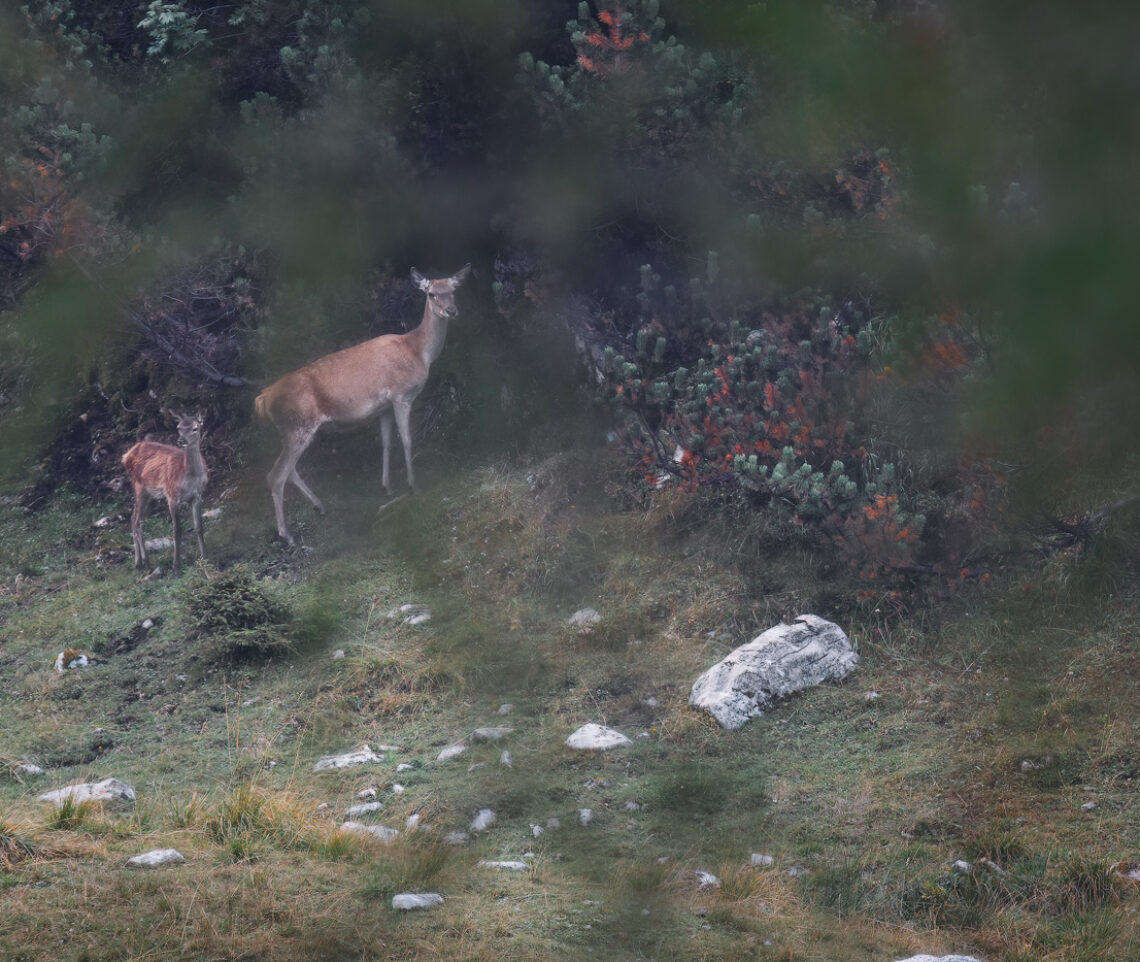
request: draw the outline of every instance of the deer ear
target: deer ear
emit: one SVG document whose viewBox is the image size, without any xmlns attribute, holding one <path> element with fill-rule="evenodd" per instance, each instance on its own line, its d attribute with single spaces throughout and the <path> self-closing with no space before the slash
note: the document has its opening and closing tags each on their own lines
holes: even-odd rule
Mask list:
<svg viewBox="0 0 1140 962">
<path fill-rule="evenodd" d="M 426 292 L 430 286 L 430 280 L 424 277 L 419 271 L 412 267 L 410 274 L 412 281 L 417 287 Z"/>
<path fill-rule="evenodd" d="M 472 270 L 472 265 L 468 262 L 450 278 L 451 283 L 453 288 L 457 287 L 467 280 Z"/>
</svg>

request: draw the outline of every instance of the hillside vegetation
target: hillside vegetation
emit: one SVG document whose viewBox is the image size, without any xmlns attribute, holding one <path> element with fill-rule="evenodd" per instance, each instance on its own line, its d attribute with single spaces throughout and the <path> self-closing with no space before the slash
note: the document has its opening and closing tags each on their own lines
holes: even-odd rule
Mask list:
<svg viewBox="0 0 1140 962">
<path fill-rule="evenodd" d="M 686 706 L 689 687 L 703 669 L 777 619 L 820 606 L 834 588 L 818 576 L 823 559 L 789 548 L 742 568 L 722 559 L 733 530 L 675 510 L 648 512 L 613 503 L 606 482 L 613 451 L 438 476 L 424 493 L 378 512 L 373 477 L 315 481 L 340 487 L 326 525 L 304 529 L 313 549 L 293 558 L 268 542 L 269 496 L 257 486 L 227 502 L 206 536 L 217 560 L 175 579 L 141 582 L 132 568 L 122 502 L 95 504 L 63 494 L 34 516 L 10 502 L 3 510 L 0 676 L 4 692 L 2 934 L 9 958 L 416 958 L 895 959 L 920 951 L 973 953 L 984 959 L 1131 959 L 1140 943 L 1133 882 L 1122 877 L 1136 857 L 1136 596 L 1122 584 L 1135 569 L 1121 539 L 1098 541 L 1099 558 L 1043 570 L 935 610 L 900 613 L 867 607 L 833 613 L 857 642 L 863 662 L 844 682 L 803 693 L 732 734 Z M 36 801 L 48 788 L 111 776 L 133 784 L 139 799 L 129 810 Z M 596 754 L 564 747 L 569 732 L 593 720 L 634 736 L 634 746 Z M 384 808 L 359 820 L 401 830 L 389 846 L 339 828 L 367 787 Z M 361 746 L 399 746 L 382 763 L 338 772 L 312 772 L 317 759 Z M 394 913 L 389 899 L 402 891 L 442 893 L 444 906 L 416 914 Z M 127 867 L 126 857 L 169 846 L 187 862 L 157 870 Z M 463 845 L 446 845 L 444 834 L 466 830 L 482 808 L 495 811 L 495 823 Z M 59 674 L 52 661 L 68 645 L 93 653 L 98 663 Z M 413 626 L 390 614 L 407 603 L 428 607 L 431 620 Z M 603 614 L 589 634 L 566 622 L 584 604 Z M 474 741 L 475 728 L 509 726 L 503 741 Z M 517 874 L 482 866 L 480 861 L 526 860 Z M 466 754 L 438 762 L 440 750 L 463 741 Z M 16 773 L 25 760 L 48 769 L 43 777 Z M 698 871 L 717 875 L 720 887 L 700 886 Z"/>
</svg>

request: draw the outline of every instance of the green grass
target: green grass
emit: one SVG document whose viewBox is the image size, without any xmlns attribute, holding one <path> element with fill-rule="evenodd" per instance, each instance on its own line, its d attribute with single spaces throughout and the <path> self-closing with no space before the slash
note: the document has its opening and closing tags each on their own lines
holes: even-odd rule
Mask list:
<svg viewBox="0 0 1140 962">
<path fill-rule="evenodd" d="M 1140 648 L 1132 636 L 1140 601 L 1125 588 L 1136 564 L 1110 545 L 1097 549 L 1122 569 L 1105 595 L 1103 577 L 1055 577 L 1056 562 L 1012 573 L 1004 583 L 911 612 L 837 603 L 848 587 L 833 573 L 819 582 L 820 558 L 790 541 L 740 563 L 738 526 L 721 527 L 681 500 L 651 510 L 609 501 L 603 458 L 498 466 L 434 485 L 381 511 L 374 479 L 313 474 L 332 510 L 322 522 L 289 505 L 311 550 L 291 554 L 269 540 L 268 498 L 254 478 L 207 533 L 212 562 L 148 583 L 131 569 L 129 530 L 92 524 L 123 505 L 89 505 L 64 491 L 36 515 L 0 505 L 0 942 L 26 947 L 24 957 L 359 959 L 637 958 L 873 961 L 921 953 L 971 952 L 990 962 L 1132 959 L 1140 936 L 1134 887 L 1108 871 L 1140 850 L 1134 753 Z M 798 694 L 735 733 L 687 707 L 688 688 L 703 669 L 780 618 L 815 609 L 836 618 L 858 642 L 863 663 L 846 681 Z M 35 797 L 53 787 L 112 775 L 136 786 L 135 809 L 48 807 Z M 565 748 L 567 734 L 589 720 L 647 736 L 618 751 L 590 755 Z M 383 810 L 363 820 L 401 830 L 389 846 L 338 828 L 364 788 L 375 788 Z M 399 746 L 378 766 L 314 774 L 315 760 L 365 744 Z M 394 914 L 387 905 L 397 891 L 440 891 L 446 903 L 426 913 Z M 458 760 L 437 762 L 439 751 L 489 724 L 514 728 L 504 742 L 473 742 Z M 157 847 L 179 848 L 187 862 L 161 870 L 126 869 L 128 856 Z M 461 847 L 442 842 L 488 807 L 497 822 Z M 99 663 L 59 675 L 52 661 L 67 646 L 91 651 Z M 388 614 L 413 601 L 431 608 L 431 621 L 411 626 Z M 588 605 L 604 616 L 592 633 L 568 627 L 569 614 Z M 477 863 L 527 856 L 527 872 L 496 872 Z M 43 777 L 15 775 L 24 759 L 50 769 Z M 698 886 L 697 871 L 718 875 L 720 887 Z M 772 855 L 771 866 L 749 866 L 752 852 Z"/>
</svg>

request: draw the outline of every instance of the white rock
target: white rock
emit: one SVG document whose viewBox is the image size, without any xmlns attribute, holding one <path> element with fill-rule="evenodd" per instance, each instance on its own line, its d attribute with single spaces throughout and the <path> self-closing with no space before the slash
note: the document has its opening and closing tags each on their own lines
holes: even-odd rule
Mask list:
<svg viewBox="0 0 1140 962">
<path fill-rule="evenodd" d="M 497 712 L 500 716 L 509 714 L 514 710 L 514 705 L 509 703 L 503 703 L 499 708 Z"/>
<path fill-rule="evenodd" d="M 483 727 L 477 729 L 472 732 L 472 739 L 476 741 L 492 741 L 502 739 L 513 732 L 513 728 L 509 727 Z"/>
<path fill-rule="evenodd" d="M 185 861 L 184 856 L 175 849 L 158 849 L 131 857 L 127 860 L 127 864 L 148 867 L 155 867 L 168 864 L 180 863 Z"/>
<path fill-rule="evenodd" d="M 692 688 L 689 702 L 691 706 L 707 710 L 725 729 L 734 730 L 768 710 L 781 698 L 795 691 L 832 679 L 842 678 L 856 666 L 859 659 L 844 632 L 837 625 L 811 614 L 800 616 L 790 625 L 782 624 L 770 629 L 736 650 L 702 674 Z"/>
<path fill-rule="evenodd" d="M 592 608 L 584 608 L 578 610 L 569 618 L 567 623 L 572 627 L 587 628 L 600 622 L 602 617 L 599 612 Z"/>
<path fill-rule="evenodd" d="M 470 827 L 470 832 L 479 832 L 486 829 L 496 821 L 496 815 L 491 809 L 481 809 L 473 821 Z"/>
<path fill-rule="evenodd" d="M 458 845 L 465 844 L 469 839 L 467 832 L 454 831 L 446 834 L 444 838 L 444 843 L 451 845 Z"/>
<path fill-rule="evenodd" d="M 393 783 L 390 788 L 391 792 L 395 795 L 401 795 L 405 793 L 406 789 L 402 784 L 398 783 Z"/>
<path fill-rule="evenodd" d="M 411 764 L 407 763 L 399 763 L 396 769 L 397 773 L 405 772 L 414 770 L 415 766 Z"/>
<path fill-rule="evenodd" d="M 464 754 L 467 750 L 467 746 L 463 744 L 454 744 L 442 750 L 437 757 L 437 761 L 446 761 Z"/>
<path fill-rule="evenodd" d="M 1093 801 L 1089 801 L 1081 805 L 1082 811 L 1087 812 L 1091 812 L 1099 807 L 1097 802 Z"/>
<path fill-rule="evenodd" d="M 96 783 L 81 783 L 43 794 L 38 799 L 61 806 L 68 799 L 77 804 L 87 801 L 97 801 L 134 802 L 136 798 L 135 790 L 126 783 L 112 777 Z"/>
<path fill-rule="evenodd" d="M 500 756 L 500 765 L 509 768 L 513 767 L 513 761 L 510 751 L 504 750 Z"/>
<path fill-rule="evenodd" d="M 384 756 L 374 752 L 366 743 L 358 750 L 340 755 L 323 757 L 314 765 L 313 772 L 340 770 L 367 764 L 374 764 L 384 761 Z"/>
<path fill-rule="evenodd" d="M 756 867 L 764 867 L 774 865 L 774 859 L 772 855 L 757 853 L 751 853 L 749 865 Z"/>
<path fill-rule="evenodd" d="M 345 813 L 346 817 L 352 818 L 371 813 L 381 810 L 383 806 L 381 802 L 374 801 L 355 805 L 348 808 Z"/>
<path fill-rule="evenodd" d="M 148 539 L 145 542 L 145 546 L 148 551 L 152 551 L 168 549 L 173 547 L 173 540 L 168 537 L 158 537 L 160 538 Z"/>
<path fill-rule="evenodd" d="M 504 861 L 493 861 L 479 860 L 478 866 L 510 871 L 524 871 L 528 869 L 527 862 L 510 860 Z"/>
<path fill-rule="evenodd" d="M 45 774 L 45 770 L 39 766 L 32 763 L 19 763 L 15 768 L 15 772 L 19 775 L 38 776 Z"/>
<path fill-rule="evenodd" d="M 696 870 L 696 875 L 700 888 L 711 886 L 719 888 L 721 883 L 718 877 L 711 873 L 701 870 Z"/>
<path fill-rule="evenodd" d="M 545 829 L 540 825 L 530 823 L 530 828 L 532 837 L 537 838 L 545 833 Z"/>
<path fill-rule="evenodd" d="M 415 812 L 406 817 L 405 823 L 407 829 L 412 830 L 418 828 L 422 817 L 421 813 Z"/>
<path fill-rule="evenodd" d="M 952 955 L 938 957 L 926 954 L 911 956 L 898 962 L 979 962 L 979 960 L 972 956 Z"/>
<path fill-rule="evenodd" d="M 603 750 L 633 744 L 629 738 L 617 731 L 594 723 L 590 723 L 581 727 L 568 737 L 565 744 L 569 747 L 577 749 L 594 750 Z"/>
<path fill-rule="evenodd" d="M 587 808 L 578 809 L 579 820 L 580 824 L 584 826 L 589 824 L 593 819 L 593 813 L 591 809 Z"/>
<path fill-rule="evenodd" d="M 363 789 L 357 793 L 356 798 L 363 800 L 375 799 L 379 790 L 374 786 L 370 786 Z"/>
<path fill-rule="evenodd" d="M 387 845 L 391 843 L 399 834 L 398 830 L 382 826 L 372 826 L 349 820 L 344 822 L 340 827 L 342 831 L 347 831 L 362 834 L 367 834 L 379 839 Z"/>
<path fill-rule="evenodd" d="M 961 859 L 957 860 L 950 866 L 951 870 L 960 873 L 968 873 L 972 871 L 972 864 L 965 860 Z"/>
<path fill-rule="evenodd" d="M 434 893 L 417 894 L 413 893 L 400 893 L 392 897 L 392 908 L 398 910 L 411 910 L 434 907 L 443 904 L 443 898 L 440 894 Z"/>
<path fill-rule="evenodd" d="M 342 649 L 338 649 L 334 651 L 332 656 L 333 660 L 341 660 L 345 658 L 347 653 Z"/>
</svg>

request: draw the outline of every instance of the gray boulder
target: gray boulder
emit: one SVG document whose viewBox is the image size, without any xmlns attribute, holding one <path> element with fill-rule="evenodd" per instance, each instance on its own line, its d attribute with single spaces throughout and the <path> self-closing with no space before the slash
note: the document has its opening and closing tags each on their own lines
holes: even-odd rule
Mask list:
<svg viewBox="0 0 1140 962">
<path fill-rule="evenodd" d="M 783 624 L 773 627 L 739 648 L 701 675 L 692 688 L 689 702 L 691 706 L 708 711 L 725 729 L 734 730 L 768 710 L 781 698 L 795 691 L 846 676 L 857 664 L 859 659 L 845 633 L 836 625 L 817 616 L 808 614 L 798 617 L 791 625 Z"/>
<path fill-rule="evenodd" d="M 61 807 L 67 801 L 77 804 L 89 801 L 98 802 L 113 802 L 131 804 L 136 800 L 136 793 L 130 785 L 112 777 L 99 782 L 76 784 L 40 795 L 39 800 L 50 802 Z"/>
</svg>

